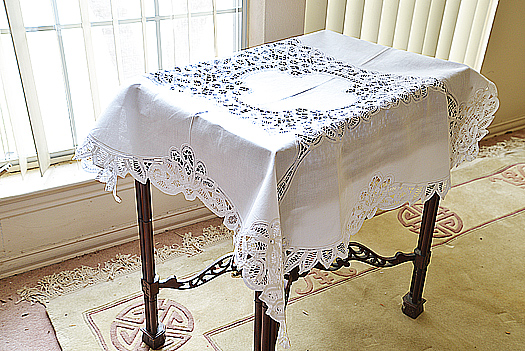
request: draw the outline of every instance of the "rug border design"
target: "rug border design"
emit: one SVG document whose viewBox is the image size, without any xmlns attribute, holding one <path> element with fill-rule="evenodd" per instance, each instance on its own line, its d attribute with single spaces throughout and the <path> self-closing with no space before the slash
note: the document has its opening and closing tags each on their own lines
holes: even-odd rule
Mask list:
<svg viewBox="0 0 525 351">
<path fill-rule="evenodd" d="M 122 303 L 126 303 L 142 296 L 142 293 L 134 293 L 134 294 L 109 302 L 105 304 L 86 311 L 82 312 L 83 319 L 95 335 L 98 343 L 102 346 L 104 350 L 109 351 L 107 344 L 106 344 L 101 332 L 94 321 L 91 316 L 94 314 L 110 308 Z"/>
</svg>

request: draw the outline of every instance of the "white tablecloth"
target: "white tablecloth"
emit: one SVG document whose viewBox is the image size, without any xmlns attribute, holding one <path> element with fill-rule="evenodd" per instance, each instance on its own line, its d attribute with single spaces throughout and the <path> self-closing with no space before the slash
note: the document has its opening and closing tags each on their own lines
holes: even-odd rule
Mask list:
<svg viewBox="0 0 525 351">
<path fill-rule="evenodd" d="M 149 179 L 153 185 L 168 194 L 184 193 L 188 200 L 198 198 L 217 215 L 223 217 L 226 226 L 234 230 L 235 258 L 248 288 L 262 291 L 261 298 L 268 306 L 268 314 L 281 324 L 279 342 L 287 344 L 285 320 L 283 275 L 298 266 L 305 272 L 319 262 L 328 267 L 337 257 L 346 257 L 350 236 L 357 233 L 366 218 L 371 218 L 378 209 L 392 209 L 408 202 L 425 201 L 435 193 L 444 196 L 450 187 L 450 168 L 477 155 L 479 141 L 486 133 L 498 104 L 495 86 L 477 72 L 463 65 L 384 47 L 326 31 L 245 50 L 231 57 L 155 73 L 137 78 L 125 85 L 98 121 L 76 155 L 88 169 L 99 173 L 98 177 L 115 195 L 117 178 L 130 174 L 142 183 Z"/>
</svg>

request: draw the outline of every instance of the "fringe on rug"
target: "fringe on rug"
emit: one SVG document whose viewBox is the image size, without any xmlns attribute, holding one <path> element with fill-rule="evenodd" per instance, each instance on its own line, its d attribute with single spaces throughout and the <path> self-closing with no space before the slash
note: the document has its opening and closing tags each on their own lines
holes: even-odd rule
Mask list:
<svg viewBox="0 0 525 351">
<path fill-rule="evenodd" d="M 514 153 L 525 151 L 525 139 L 513 137 L 508 140 L 501 141 L 494 145 L 481 147 L 478 154 L 478 157 L 501 157 L 510 155 Z"/>
<path fill-rule="evenodd" d="M 131 273 L 140 269 L 141 265 L 140 256 L 133 254 L 117 254 L 115 258 L 94 267 L 82 266 L 72 270 L 64 271 L 43 277 L 32 287 L 24 287 L 16 291 L 21 298 L 17 303 L 26 300 L 32 304 L 37 302 L 45 304 L 54 298 L 98 283 L 112 280 L 119 276 Z M 218 226 L 211 226 L 204 228 L 202 236 L 195 236 L 190 232 L 184 234 L 182 244 L 167 245 L 155 249 L 155 256 L 156 262 L 163 262 L 169 259 L 180 256 L 185 255 L 189 257 L 202 253 L 207 246 L 232 237 L 233 233 L 222 224 Z"/>
</svg>

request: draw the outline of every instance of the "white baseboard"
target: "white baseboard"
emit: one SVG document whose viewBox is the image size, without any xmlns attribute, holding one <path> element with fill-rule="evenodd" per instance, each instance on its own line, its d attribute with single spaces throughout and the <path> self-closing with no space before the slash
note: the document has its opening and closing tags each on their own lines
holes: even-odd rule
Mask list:
<svg viewBox="0 0 525 351">
<path fill-rule="evenodd" d="M 488 129 L 489 133 L 488 137 L 492 137 L 504 134 L 508 132 L 517 130 L 525 128 L 525 115 L 513 119 L 495 124 L 490 125 Z"/>
<path fill-rule="evenodd" d="M 90 180 L 40 190 L 36 190 L 0 199 L 0 279 L 9 276 L 63 261 L 75 257 L 138 239 L 138 234 L 135 203 L 134 180 L 130 177 L 119 180 L 118 195 L 123 199 L 120 204 L 115 201 L 111 193 L 105 192 L 103 184 Z M 152 186 L 152 197 L 154 228 L 156 233 L 216 217 L 199 201 L 186 201 L 183 195 L 172 196 L 164 194 Z M 31 180 L 26 179 L 20 185 L 27 185 Z"/>
<path fill-rule="evenodd" d="M 5 257 L 0 259 L 0 279 L 10 276 L 64 261 L 65 260 L 132 241 L 138 239 L 138 231 L 136 223 L 132 223 L 117 227 L 113 227 L 105 231 L 75 238 L 71 240 L 50 245 L 20 254 L 16 256 Z M 174 229 L 216 217 L 204 205 L 199 205 L 177 211 L 160 216 L 154 218 L 154 223 L 155 233 L 163 232 L 169 229 Z"/>
</svg>

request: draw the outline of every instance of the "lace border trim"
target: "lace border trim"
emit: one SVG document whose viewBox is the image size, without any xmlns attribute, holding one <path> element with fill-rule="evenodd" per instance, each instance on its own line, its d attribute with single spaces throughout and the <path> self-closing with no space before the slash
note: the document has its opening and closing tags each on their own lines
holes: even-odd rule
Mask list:
<svg viewBox="0 0 525 351">
<path fill-rule="evenodd" d="M 97 174 L 96 180 L 106 183 L 105 190 L 112 191 L 116 201 L 121 202 L 115 191 L 118 177 L 124 178 L 127 174 L 131 174 L 137 181 L 144 183 L 149 179 L 154 186 L 167 194 L 174 195 L 182 193 L 188 201 L 199 199 L 216 215 L 224 218 L 224 225 L 231 230 L 238 231 L 241 227 L 241 218 L 234 204 L 220 188 L 213 179 L 208 176 L 205 164 L 196 158 L 193 149 L 187 144 L 182 145 L 180 150 L 174 147 L 170 148 L 168 156 L 153 158 L 142 158 L 119 153 L 105 146 L 88 136 L 84 144 L 77 149 L 74 159 L 80 159 L 83 167 L 86 171 Z"/>
<path fill-rule="evenodd" d="M 469 97 L 468 101 L 464 102 L 459 105 L 449 102 L 449 116 L 450 148 L 451 161 L 450 168 L 456 167 L 465 161 L 471 161 L 475 159 L 479 151 L 479 146 L 478 142 L 489 133 L 487 128 L 494 119 L 494 115 L 499 106 L 499 101 L 497 97 L 497 91 L 496 86 L 489 81 L 486 87 L 478 89 Z"/>
<path fill-rule="evenodd" d="M 359 232 L 365 220 L 373 218 L 378 210 L 389 210 L 397 208 L 407 203 L 411 205 L 419 201 L 424 203 L 436 193 L 443 199 L 451 187 L 450 178 L 431 183 L 419 184 L 396 183 L 391 175 L 383 176 L 379 171 L 372 176 L 369 186 L 361 191 L 359 199 L 348 216 L 345 225 L 345 234 L 342 240 L 328 247 L 320 249 L 303 249 L 290 247 L 285 249 L 284 271 L 289 272 L 297 266 L 301 273 L 311 270 L 318 262 L 327 268 L 338 258 L 346 258 L 348 254 L 348 245 L 352 236 Z"/>
</svg>

